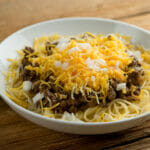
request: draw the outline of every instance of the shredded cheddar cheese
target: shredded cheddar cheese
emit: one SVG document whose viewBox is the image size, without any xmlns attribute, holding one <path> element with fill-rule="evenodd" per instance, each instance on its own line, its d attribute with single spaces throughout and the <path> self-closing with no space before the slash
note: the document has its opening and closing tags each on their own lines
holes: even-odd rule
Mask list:
<svg viewBox="0 0 150 150">
<path fill-rule="evenodd" d="M 63 91 L 72 91 L 74 88 L 74 93 L 78 94 L 81 90 L 82 87 L 86 92 L 95 91 L 99 91 L 104 94 L 103 100 L 107 94 L 108 86 L 108 78 L 114 78 L 119 80 L 122 82 L 126 82 L 126 77 L 124 74 L 125 65 L 126 67 L 132 60 L 132 59 L 127 52 L 127 47 L 120 38 L 115 35 L 103 36 L 105 35 L 93 35 L 90 33 L 85 33 L 91 37 L 83 39 L 69 39 L 69 37 L 63 37 L 56 35 L 49 37 L 43 37 L 35 39 L 33 48 L 35 49 L 35 52 L 29 55 L 28 54 L 29 60 L 32 64 L 40 64 L 40 67 L 27 66 L 26 69 L 30 70 L 34 70 L 38 74 L 40 74 L 41 80 L 46 78 L 50 74 L 48 74 L 51 70 L 57 78 L 55 82 L 57 86 L 61 82 L 64 84 Z M 48 56 L 46 55 L 45 42 L 49 42 L 53 43 L 56 41 L 58 42 L 57 46 L 52 46 L 52 55 Z M 38 57 L 31 57 L 35 55 Z"/>
</svg>

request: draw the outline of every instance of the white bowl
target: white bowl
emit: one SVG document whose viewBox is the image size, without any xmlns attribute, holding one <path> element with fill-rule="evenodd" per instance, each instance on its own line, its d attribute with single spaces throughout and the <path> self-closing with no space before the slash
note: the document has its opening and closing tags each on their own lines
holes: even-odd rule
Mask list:
<svg viewBox="0 0 150 150">
<path fill-rule="evenodd" d="M 94 33 L 106 33 L 104 34 L 114 33 L 118 32 L 118 33 L 132 36 L 133 40 L 132 42 L 142 44 L 147 48 L 150 48 L 150 33 L 147 31 L 138 27 L 117 21 L 105 19 L 93 18 L 65 18 L 63 19 L 58 19 L 44 22 L 29 26 L 18 31 L 13 34 L 4 40 L 0 45 L 0 70 L 6 71 L 8 65 L 7 58 L 16 58 L 16 51 L 22 48 L 26 45 L 32 45 L 33 40 L 35 37 L 39 37 L 44 35 L 48 35 L 56 33 L 63 35 L 72 35 L 82 33 L 87 31 Z M 139 124 L 142 123 L 150 117 L 150 113 L 146 113 L 133 118 L 123 120 L 114 122 L 102 123 L 84 123 L 65 121 L 53 119 L 48 118 L 30 111 L 25 109 L 21 107 L 16 104 L 5 95 L 5 84 L 4 77 L 2 73 L 0 73 L 0 93 L 6 103 L 14 110 L 19 114 L 29 120 L 35 123 L 48 128 L 59 131 L 64 132 L 78 134 L 101 134 L 119 131 L 125 129 L 130 128 Z"/>
</svg>

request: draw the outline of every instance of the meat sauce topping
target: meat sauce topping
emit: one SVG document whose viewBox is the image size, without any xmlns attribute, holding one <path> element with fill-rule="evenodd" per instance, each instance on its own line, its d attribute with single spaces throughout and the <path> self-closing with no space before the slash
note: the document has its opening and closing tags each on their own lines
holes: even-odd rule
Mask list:
<svg viewBox="0 0 150 150">
<path fill-rule="evenodd" d="M 40 76 L 34 71 L 33 71 L 26 69 L 26 66 L 30 65 L 34 65 L 28 60 L 28 55 L 33 53 L 34 49 L 30 47 L 25 47 L 24 51 L 24 57 L 22 60 L 22 68 L 20 71 L 20 78 L 24 81 L 31 81 L 33 86 L 32 87 L 30 91 L 32 95 L 34 95 L 38 93 L 43 93 L 44 97 L 42 98 L 43 106 L 43 107 L 47 107 L 52 106 L 58 103 L 60 104 L 57 107 L 53 109 L 53 112 L 58 113 L 62 113 L 66 111 L 71 112 L 69 113 L 74 113 L 80 110 L 84 110 L 90 106 L 103 105 L 105 104 L 100 103 L 99 105 L 93 97 L 94 93 L 85 93 L 84 95 L 81 93 L 75 94 L 73 99 L 71 93 L 63 92 L 60 88 L 56 87 L 55 82 L 56 78 L 52 72 L 49 75 L 44 81 L 50 83 L 50 86 L 49 86 L 45 84 L 40 84 L 39 79 L 40 81 Z M 124 82 L 125 88 L 124 90 L 120 89 L 117 89 L 117 86 L 121 83 L 119 80 L 112 78 L 109 79 L 108 87 L 108 91 L 106 99 L 107 103 L 117 98 L 125 99 L 130 100 L 135 100 L 140 93 L 141 91 L 142 82 L 144 77 L 144 72 L 140 63 L 135 57 L 131 56 L 133 59 L 131 63 L 126 67 L 124 75 L 128 77 L 125 84 Z M 56 46 L 57 42 L 54 43 L 46 42 L 45 45 L 47 53 L 48 56 L 52 54 L 52 46 Z M 98 97 L 100 97 L 102 93 L 98 93 Z M 34 64 L 35 67 L 41 64 Z M 62 82 L 60 86 L 64 86 Z M 36 105 L 40 105 L 38 101 Z M 31 56 L 36 58 L 36 55 Z M 132 90 L 133 88 L 130 87 L 136 87 Z"/>
</svg>

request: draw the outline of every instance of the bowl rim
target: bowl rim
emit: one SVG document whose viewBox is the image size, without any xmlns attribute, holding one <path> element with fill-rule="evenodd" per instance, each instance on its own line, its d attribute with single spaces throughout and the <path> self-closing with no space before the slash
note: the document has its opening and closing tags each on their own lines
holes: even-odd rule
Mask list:
<svg viewBox="0 0 150 150">
<path fill-rule="evenodd" d="M 69 125 L 90 126 L 101 126 L 106 125 L 106 126 L 110 125 L 114 125 L 119 123 L 120 124 L 126 122 L 132 121 L 146 117 L 150 115 L 150 112 L 147 112 L 139 115 L 135 117 L 127 118 L 128 119 L 119 120 L 111 122 L 79 122 L 63 120 L 53 118 L 49 118 L 37 113 L 24 108 L 14 102 L 4 94 L 0 91 L 0 95 L 5 102 L 11 107 L 11 104 L 15 109 L 20 111 L 32 116 L 36 118 L 41 119 L 48 121 L 51 121 L 55 123 L 65 124 Z M 33 24 L 25 27 L 13 33 L 4 39 L 0 44 L 0 46 L 13 36 L 16 34 L 18 34 L 27 30 L 34 27 L 39 26 L 43 24 L 47 24 L 57 22 L 71 21 L 78 20 L 97 21 L 103 21 L 109 23 L 113 23 L 121 25 L 128 26 L 137 30 L 139 30 L 145 33 L 150 35 L 150 33 L 149 31 L 135 25 L 134 25 L 120 21 L 115 20 L 111 19 L 102 18 L 94 17 L 66 17 L 64 18 L 60 18 L 44 21 Z"/>
</svg>

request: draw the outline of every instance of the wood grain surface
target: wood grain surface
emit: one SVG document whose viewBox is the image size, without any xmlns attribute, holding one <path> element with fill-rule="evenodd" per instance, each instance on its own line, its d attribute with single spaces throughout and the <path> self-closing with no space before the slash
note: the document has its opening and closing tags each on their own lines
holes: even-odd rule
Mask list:
<svg viewBox="0 0 150 150">
<path fill-rule="evenodd" d="M 114 150 L 150 150 L 150 121 L 145 122 L 140 126 L 124 131 L 116 133 L 104 135 L 93 135 L 91 136 L 66 134 L 54 131 L 41 127 L 30 122 L 21 117 L 12 110 L 0 98 L 0 150 L 36 150 L 40 149 L 47 150 L 86 150 L 90 149 L 95 150 L 105 149 Z M 109 18 L 124 21 L 142 27 L 150 31 L 150 0 L 0 0 L 0 42 L 9 35 L 14 32 L 26 26 L 39 22 L 56 18 L 69 17 L 79 17 L 84 16 Z"/>
</svg>

